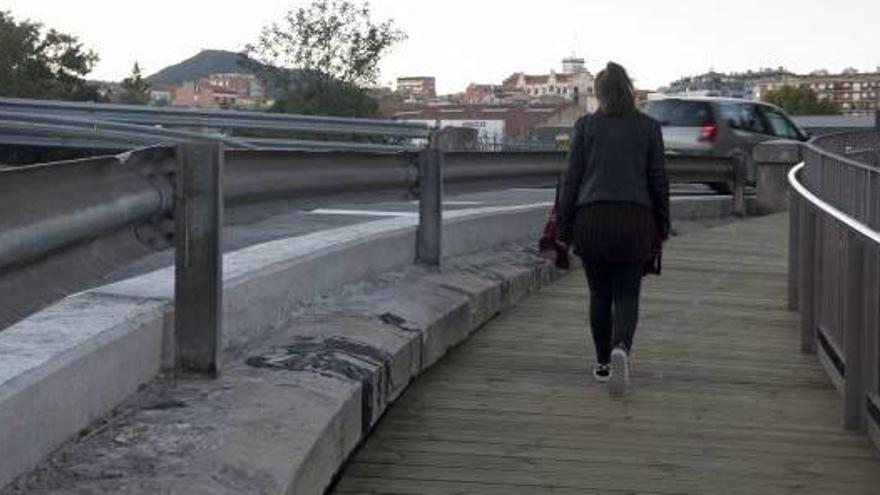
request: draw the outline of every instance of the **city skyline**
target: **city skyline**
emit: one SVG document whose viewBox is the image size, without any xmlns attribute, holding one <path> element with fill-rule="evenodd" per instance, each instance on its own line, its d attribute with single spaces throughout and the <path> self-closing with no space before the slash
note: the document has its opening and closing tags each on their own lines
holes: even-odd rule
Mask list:
<svg viewBox="0 0 880 495">
<path fill-rule="evenodd" d="M 626 65 L 640 88 L 655 89 L 682 76 L 697 74 L 713 69 L 724 72 L 782 66 L 799 74 L 822 68 L 836 72 L 848 67 L 874 71 L 880 64 L 880 56 L 873 47 L 880 45 L 880 31 L 872 29 L 870 19 L 880 17 L 880 3 L 855 0 L 839 2 L 832 12 L 819 0 L 760 2 L 749 0 L 736 3 L 682 0 L 674 10 L 657 10 L 649 0 L 632 0 L 615 4 L 558 0 L 551 4 L 557 8 L 537 11 L 510 9 L 510 2 L 491 1 L 473 5 L 461 0 L 449 0 L 433 12 L 401 0 L 372 0 L 375 15 L 392 18 L 409 34 L 409 39 L 389 53 L 382 65 L 381 85 L 392 83 L 398 76 L 436 76 L 439 93 L 462 92 L 469 83 L 498 83 L 513 72 L 542 73 L 560 69 L 561 58 L 574 54 L 587 58 L 587 68 L 595 73 L 610 59 Z M 108 0 L 80 0 L 74 7 L 47 0 L 3 0 L 0 9 L 9 10 L 18 20 L 27 18 L 75 35 L 102 57 L 90 78 L 115 81 L 127 76 L 136 60 L 148 75 L 191 56 L 203 49 L 240 50 L 245 44 L 256 39 L 262 26 L 282 18 L 286 11 L 310 2 L 282 0 L 254 0 L 252 9 L 205 9 L 201 6 L 157 0 L 135 17 Z M 102 23 L 93 22 L 95 12 L 101 12 Z"/>
</svg>

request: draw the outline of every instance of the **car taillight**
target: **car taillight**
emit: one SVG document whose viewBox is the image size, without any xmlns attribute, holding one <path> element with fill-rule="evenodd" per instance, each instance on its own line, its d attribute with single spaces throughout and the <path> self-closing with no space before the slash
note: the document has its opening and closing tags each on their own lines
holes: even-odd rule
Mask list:
<svg viewBox="0 0 880 495">
<path fill-rule="evenodd" d="M 699 140 L 701 141 L 710 142 L 714 141 L 717 135 L 718 129 L 716 125 L 712 124 L 706 124 L 701 127 L 701 131 Z"/>
</svg>

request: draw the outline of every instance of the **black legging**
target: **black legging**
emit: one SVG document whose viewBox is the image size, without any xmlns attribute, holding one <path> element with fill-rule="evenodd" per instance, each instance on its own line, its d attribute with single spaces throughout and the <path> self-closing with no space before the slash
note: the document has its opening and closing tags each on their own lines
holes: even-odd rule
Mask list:
<svg viewBox="0 0 880 495">
<path fill-rule="evenodd" d="M 590 289 L 590 321 L 598 362 L 602 364 L 609 364 L 612 348 L 620 346 L 628 352 L 632 347 L 638 319 L 641 282 L 644 272 L 644 264 L 623 264 L 585 263 L 584 267 Z"/>
</svg>

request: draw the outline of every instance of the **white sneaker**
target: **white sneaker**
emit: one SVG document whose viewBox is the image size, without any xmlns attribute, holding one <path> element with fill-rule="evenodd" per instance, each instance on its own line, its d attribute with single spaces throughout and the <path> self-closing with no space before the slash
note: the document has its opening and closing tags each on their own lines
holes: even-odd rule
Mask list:
<svg viewBox="0 0 880 495">
<path fill-rule="evenodd" d="M 593 375 L 596 382 L 602 383 L 606 383 L 609 381 L 610 373 L 610 368 L 608 365 L 596 364 L 593 369 Z"/>
<path fill-rule="evenodd" d="M 629 383 L 629 368 L 628 357 L 626 351 L 618 347 L 613 350 L 611 355 L 609 389 L 609 394 L 613 397 L 619 397 L 623 396 Z"/>
</svg>

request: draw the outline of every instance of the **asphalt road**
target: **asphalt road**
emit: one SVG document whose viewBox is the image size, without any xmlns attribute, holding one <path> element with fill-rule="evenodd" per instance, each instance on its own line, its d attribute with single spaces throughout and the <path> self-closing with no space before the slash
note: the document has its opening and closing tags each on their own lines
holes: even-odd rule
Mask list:
<svg viewBox="0 0 880 495">
<path fill-rule="evenodd" d="M 300 236 L 324 230 L 400 216 L 416 216 L 418 212 L 418 201 L 346 202 L 314 208 L 304 208 L 298 204 L 287 201 L 277 201 L 250 205 L 242 205 L 227 209 L 226 224 L 223 234 L 223 252 L 235 251 L 253 245 L 280 239 Z M 443 208 L 448 211 L 487 207 L 500 207 L 554 202 L 555 190 L 544 188 L 512 188 L 495 191 L 446 196 Z M 166 250 L 146 257 L 114 271 L 108 275 L 107 281 L 125 279 L 173 264 L 174 258 L 173 250 Z M 674 185 L 672 192 L 674 201 L 718 196 L 713 191 L 703 185 Z"/>
<path fill-rule="evenodd" d="M 172 265 L 174 261 L 173 249 L 154 252 L 145 246 L 131 228 L 84 245 L 42 262 L 5 273 L 0 283 L 0 329 L 69 295 Z M 233 206 L 226 209 L 223 242 L 223 252 L 236 251 L 256 244 L 399 216 L 415 216 L 418 211 L 418 202 L 404 199 L 393 201 L 374 197 L 349 200 L 312 201 L 292 199 Z M 487 191 L 473 192 L 452 191 L 445 199 L 445 209 L 449 211 L 466 209 L 552 203 L 555 195 L 554 188 L 513 188 L 507 185 Z M 718 197 L 712 190 L 700 185 L 675 185 L 673 189 L 673 201 L 713 199 Z M 685 231 L 689 228 L 686 222 L 677 222 L 675 227 Z"/>
</svg>

